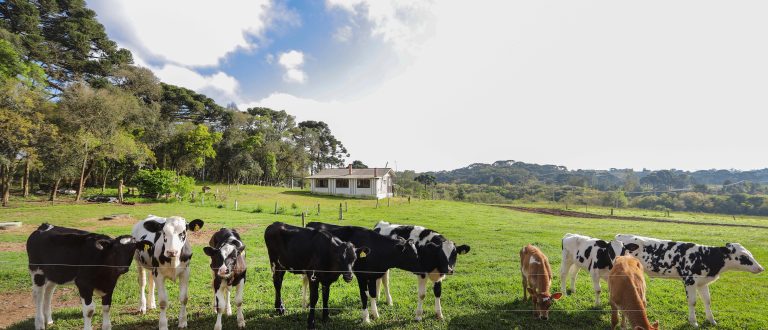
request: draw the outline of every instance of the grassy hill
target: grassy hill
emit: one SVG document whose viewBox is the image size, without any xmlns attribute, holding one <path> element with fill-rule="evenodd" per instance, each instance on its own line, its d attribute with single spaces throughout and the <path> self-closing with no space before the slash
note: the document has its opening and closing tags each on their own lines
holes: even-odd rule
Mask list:
<svg viewBox="0 0 768 330">
<path fill-rule="evenodd" d="M 263 228 L 276 220 L 300 226 L 302 211 L 308 211 L 307 221 L 338 223 L 339 204 L 348 208 L 341 223 L 371 228 L 379 219 L 397 223 L 422 225 L 438 231 L 459 244 L 470 244 L 471 253 L 459 257 L 455 274 L 443 283 L 444 321 L 435 320 L 431 288 L 425 301 L 425 321 L 413 322 L 416 299 L 416 280 L 413 274 L 394 269 L 391 282 L 394 306 L 380 305 L 381 318 L 372 322 L 371 328 L 432 328 L 604 329 L 610 327 L 610 306 L 605 302 L 601 309 L 594 309 L 591 284 L 586 273 L 579 274 L 576 295 L 565 297 L 556 304 L 548 321 L 533 320 L 529 302 L 523 302 L 518 252 L 527 243 L 535 243 L 549 256 L 554 271 L 559 274 L 561 237 L 568 232 L 610 238 L 618 232 L 716 245 L 732 242 L 743 243 L 763 265 L 768 264 L 768 245 L 765 241 L 765 230 L 759 229 L 559 217 L 519 212 L 492 206 L 443 201 L 392 199 L 388 207 L 386 201 L 360 200 L 313 196 L 297 190 L 245 186 L 229 189 L 225 186 L 213 186 L 213 192 L 219 191 L 217 202 L 210 195 L 202 207 L 200 202 L 156 203 L 121 206 L 105 204 L 56 204 L 16 201 L 13 208 L 0 210 L 0 221 L 24 221 L 23 228 L 0 231 L 0 301 L 17 300 L 10 304 L 0 303 L 0 312 L 8 315 L 20 305 L 33 308 L 23 243 L 31 231 L 43 222 L 86 229 L 113 235 L 129 233 L 136 220 L 151 214 L 205 219 L 203 232 L 192 235 L 194 253 L 190 283 L 189 324 L 191 329 L 210 329 L 216 321 L 212 306 L 211 274 L 202 247 L 219 227 L 238 227 L 247 246 L 248 279 L 246 284 L 245 311 L 248 328 L 305 328 L 306 311 L 300 308 L 300 277 L 287 274 L 282 295 L 289 312 L 283 317 L 272 316 L 274 293 L 263 238 Z M 768 329 L 768 308 L 765 304 L 768 275 L 730 272 L 712 285 L 713 309 L 721 329 Z M 659 320 L 664 329 L 687 329 L 687 307 L 682 282 L 651 278 L 648 283 L 648 306 L 650 318 Z M 137 314 L 138 294 L 136 271 L 132 270 L 121 278 L 113 300 L 112 323 L 115 329 L 154 329 L 157 324 L 157 309 L 143 316 Z M 360 328 L 360 303 L 356 283 L 337 282 L 330 291 L 331 321 L 327 324 L 317 323 L 322 328 Z M 60 288 L 56 304 L 65 306 L 54 311 L 54 329 L 69 329 L 83 326 L 76 290 Z M 178 310 L 177 286 L 169 282 L 170 302 L 169 323 L 175 327 Z M 10 329 L 32 328 L 31 311 L 22 322 L 11 325 Z M 131 218 L 107 221 L 97 219 L 110 214 L 129 214 Z M 224 328 L 236 328 L 235 316 L 224 316 Z M 699 323 L 706 324 L 701 302 L 697 307 Z M 97 308 L 94 326 L 100 325 L 101 315 Z M 559 287 L 560 277 L 556 274 L 552 285 Z M 604 282 L 603 302 L 607 301 L 607 286 Z M 276 201 L 279 214 L 274 214 Z"/>
</svg>

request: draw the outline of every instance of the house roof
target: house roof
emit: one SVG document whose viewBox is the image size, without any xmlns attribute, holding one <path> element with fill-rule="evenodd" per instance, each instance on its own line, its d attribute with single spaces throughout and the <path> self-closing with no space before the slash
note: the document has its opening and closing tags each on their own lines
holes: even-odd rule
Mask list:
<svg viewBox="0 0 768 330">
<path fill-rule="evenodd" d="M 380 178 L 384 176 L 385 174 L 390 173 L 391 176 L 395 176 L 394 171 L 390 168 L 375 168 L 359 169 L 339 168 L 330 168 L 326 169 L 323 169 L 319 172 L 306 178 L 315 179 L 326 179 L 330 178 L 351 179 L 361 179 Z"/>
</svg>

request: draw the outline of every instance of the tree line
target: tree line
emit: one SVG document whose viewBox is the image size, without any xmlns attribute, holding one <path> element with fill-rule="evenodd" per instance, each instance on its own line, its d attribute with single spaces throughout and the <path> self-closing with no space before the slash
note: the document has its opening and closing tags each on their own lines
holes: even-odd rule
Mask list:
<svg viewBox="0 0 768 330">
<path fill-rule="evenodd" d="M 234 105 L 223 107 L 207 96 L 185 88 L 160 82 L 149 69 L 133 66 L 132 54 L 109 39 L 93 11 L 87 8 L 83 0 L 11 0 L 0 2 L 0 141 L 0 190 L 3 206 L 7 205 L 12 187 L 20 187 L 19 194 L 25 197 L 42 189 L 53 201 L 58 191 L 65 187 L 76 190 L 76 200 L 81 200 L 84 188 L 113 186 L 120 180 L 130 183 L 144 169 L 173 171 L 182 181 L 186 177 L 207 181 L 275 185 L 284 184 L 325 167 L 343 165 L 348 152 L 326 123 L 319 121 L 298 121 L 285 111 L 259 107 L 240 110 Z"/>
</svg>

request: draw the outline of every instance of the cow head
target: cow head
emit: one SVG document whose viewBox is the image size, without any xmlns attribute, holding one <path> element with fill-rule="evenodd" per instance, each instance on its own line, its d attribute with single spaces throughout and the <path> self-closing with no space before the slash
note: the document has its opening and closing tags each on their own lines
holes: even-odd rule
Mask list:
<svg viewBox="0 0 768 330">
<path fill-rule="evenodd" d="M 612 268 L 613 262 L 617 256 L 623 256 L 636 250 L 639 248 L 639 245 L 632 243 L 625 244 L 617 240 L 613 240 L 607 242 L 603 240 L 596 240 L 595 245 L 599 248 L 597 252 L 598 263 L 606 263 L 608 269 Z"/>
<path fill-rule="evenodd" d="M 183 217 L 173 216 L 167 218 L 164 223 L 158 222 L 154 220 L 145 221 L 143 225 L 146 230 L 155 233 L 160 233 L 164 248 L 164 257 L 171 258 L 178 258 L 187 241 L 187 231 L 197 231 L 201 229 L 204 224 L 203 220 L 196 219 L 188 223 Z"/>
<path fill-rule="evenodd" d="M 217 248 L 207 246 L 203 248 L 204 253 L 211 258 L 211 262 L 210 266 L 217 276 L 224 278 L 230 277 L 234 272 L 238 257 L 242 254 L 245 249 L 245 246 L 240 240 L 232 239 L 222 244 Z"/>
<path fill-rule="evenodd" d="M 442 242 L 442 244 L 437 244 L 433 242 L 429 242 L 424 245 L 425 251 L 425 256 L 437 258 L 437 271 L 444 276 L 446 274 L 453 275 L 458 254 L 467 254 L 470 250 L 470 246 L 464 245 L 456 246 L 454 242 L 447 240 Z"/>
<path fill-rule="evenodd" d="M 658 330 L 659 328 L 659 323 L 660 322 L 656 321 L 652 324 L 651 324 L 649 329 L 645 329 L 644 327 L 640 326 L 636 326 L 632 329 L 635 330 Z"/>
<path fill-rule="evenodd" d="M 417 260 L 418 256 L 417 248 L 415 242 L 412 240 L 406 240 L 402 238 L 397 238 L 398 242 L 394 245 L 403 253 L 403 256 L 408 260 Z"/>
<path fill-rule="evenodd" d="M 550 295 L 549 292 L 537 293 L 533 288 L 527 288 L 528 292 L 529 293 L 534 304 L 534 316 L 542 320 L 547 320 L 550 308 L 554 302 L 562 297 L 562 293 L 558 292 Z"/>
<path fill-rule="evenodd" d="M 104 257 L 103 264 L 116 268 L 121 275 L 128 271 L 136 250 L 148 250 L 154 246 L 152 242 L 145 240 L 138 242 L 130 235 L 124 235 L 113 239 L 104 238 L 94 240 L 93 245 Z"/>
<path fill-rule="evenodd" d="M 366 258 L 368 253 L 370 253 L 370 249 L 367 247 L 356 248 L 352 243 L 343 241 L 332 235 L 332 257 L 335 264 L 333 268 L 341 271 L 343 279 L 347 282 L 351 282 L 353 279 L 353 268 L 354 264 L 358 258 Z"/>
<path fill-rule="evenodd" d="M 764 267 L 759 264 L 750 252 L 739 243 L 727 243 L 725 247 L 720 247 L 721 250 L 726 257 L 732 268 L 757 274 L 765 271 Z"/>
</svg>

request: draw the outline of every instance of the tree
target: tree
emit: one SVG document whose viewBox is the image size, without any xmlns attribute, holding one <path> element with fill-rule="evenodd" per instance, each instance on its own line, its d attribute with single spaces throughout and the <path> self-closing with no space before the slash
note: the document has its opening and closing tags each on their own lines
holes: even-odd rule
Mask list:
<svg viewBox="0 0 768 330">
<path fill-rule="evenodd" d="M 347 150 L 343 145 L 332 133 L 328 125 L 321 121 L 305 121 L 298 124 L 299 131 L 299 140 L 303 141 L 309 154 L 310 161 L 313 163 L 312 168 L 315 172 L 329 166 L 339 166 L 343 165 L 345 157 L 349 157 Z"/>
<path fill-rule="evenodd" d="M 352 168 L 357 169 L 365 169 L 369 167 L 363 163 L 363 162 L 359 160 L 355 160 L 350 164 Z"/>
<path fill-rule="evenodd" d="M 419 182 L 424 185 L 424 189 L 426 190 L 428 185 L 435 185 L 436 183 L 436 177 L 430 174 L 420 174 L 413 179 L 418 182 Z"/>
</svg>

